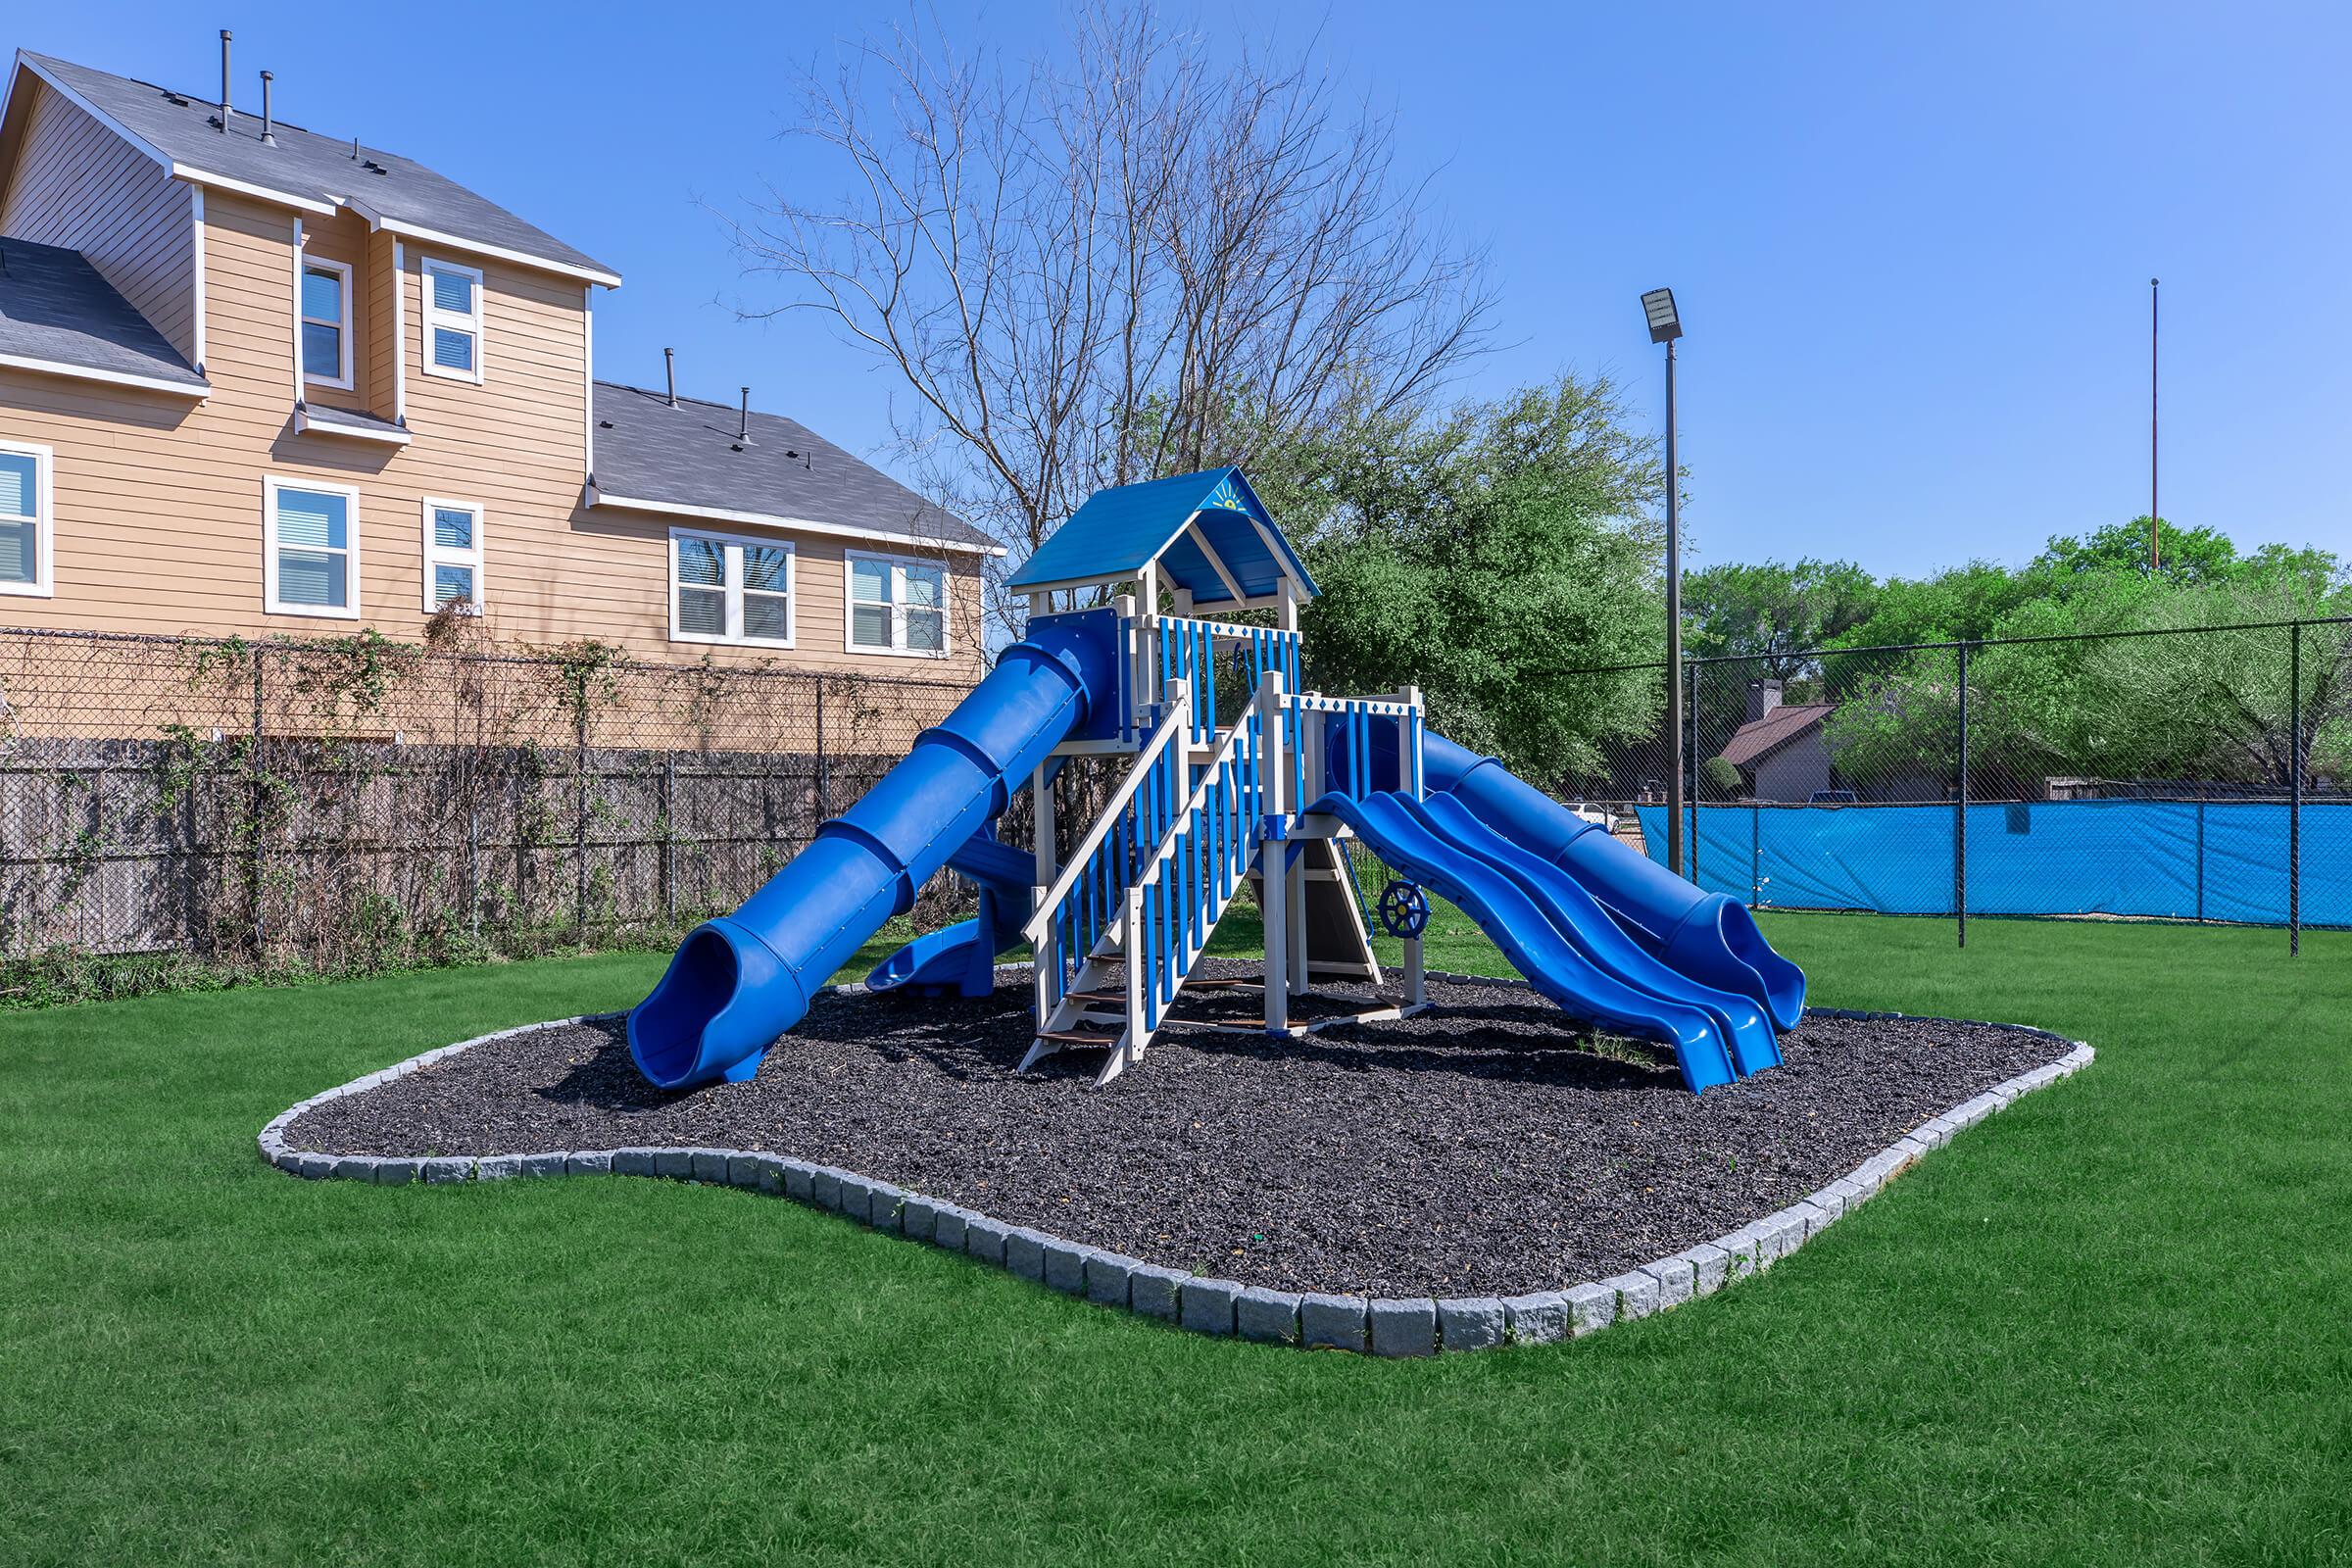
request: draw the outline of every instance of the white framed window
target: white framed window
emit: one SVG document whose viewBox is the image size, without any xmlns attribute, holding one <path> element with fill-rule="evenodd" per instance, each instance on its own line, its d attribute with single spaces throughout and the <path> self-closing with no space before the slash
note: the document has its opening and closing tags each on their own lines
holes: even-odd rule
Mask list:
<svg viewBox="0 0 2352 1568">
<path fill-rule="evenodd" d="M 347 264 L 304 255 L 301 266 L 299 308 L 304 379 L 346 390 L 353 385 L 350 322 L 352 270 Z"/>
<path fill-rule="evenodd" d="M 426 374 L 480 383 L 482 379 L 482 347 L 484 315 L 483 272 L 477 269 L 427 257 L 421 263 L 423 306 L 420 316 L 422 338 L 421 366 Z"/>
<path fill-rule="evenodd" d="M 795 628 L 793 609 L 794 546 L 786 541 L 674 528 L 669 535 L 670 636 L 673 641 L 793 648 Z"/>
<path fill-rule="evenodd" d="M 848 652 L 929 658 L 943 657 L 949 650 L 946 617 L 947 570 L 941 562 L 847 551 L 848 597 L 845 646 Z"/>
<path fill-rule="evenodd" d="M 360 566 L 358 491 L 351 486 L 265 477 L 265 611 L 271 613 L 356 618 Z"/>
<path fill-rule="evenodd" d="M 52 448 L 44 445 L 0 440 L 0 594 L 53 597 Z"/>
<path fill-rule="evenodd" d="M 479 505 L 429 498 L 422 500 L 422 607 L 429 614 L 452 603 L 463 605 L 478 614 L 483 605 L 483 510 Z"/>
</svg>

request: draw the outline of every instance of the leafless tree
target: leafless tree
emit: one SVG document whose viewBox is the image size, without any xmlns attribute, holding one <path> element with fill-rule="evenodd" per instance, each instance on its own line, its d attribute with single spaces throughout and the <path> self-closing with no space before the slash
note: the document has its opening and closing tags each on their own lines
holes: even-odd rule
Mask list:
<svg viewBox="0 0 2352 1568">
<path fill-rule="evenodd" d="M 1456 243 L 1433 210 L 1427 181 L 1400 177 L 1391 119 L 1343 109 L 1335 79 L 1301 56 L 1212 67 L 1200 43 L 1141 7 L 1102 0 L 1075 13 L 1063 59 L 1018 63 L 952 48 L 919 22 L 854 43 L 837 76 L 805 80 L 800 132 L 819 142 L 844 179 L 844 194 L 818 201 L 776 190 L 730 220 L 749 274 L 772 281 L 777 296 L 746 306 L 749 317 L 814 309 L 902 374 L 913 397 L 898 435 L 942 501 L 1008 545 L 1016 564 L 1096 488 L 1250 459 L 1323 423 L 1425 400 L 1485 344 L 1492 301 L 1479 250 Z"/>
</svg>

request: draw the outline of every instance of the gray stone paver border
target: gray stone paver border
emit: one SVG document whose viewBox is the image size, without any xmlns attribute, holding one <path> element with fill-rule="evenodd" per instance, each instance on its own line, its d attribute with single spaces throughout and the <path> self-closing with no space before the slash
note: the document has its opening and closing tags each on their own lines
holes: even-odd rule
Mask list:
<svg viewBox="0 0 2352 1568">
<path fill-rule="evenodd" d="M 604 1012 L 528 1024 L 442 1047 L 303 1101 L 270 1121 L 256 1140 L 264 1160 L 292 1175 L 388 1185 L 612 1174 L 735 1186 L 782 1197 L 1010 1271 L 1057 1291 L 1213 1337 L 1406 1356 L 1577 1338 L 1702 1297 L 1766 1269 L 1861 1204 L 1930 1152 L 2027 1094 L 2070 1076 L 2094 1060 L 2093 1048 L 2027 1025 L 1989 1024 L 2072 1047 L 2063 1057 L 2001 1083 L 1923 1124 L 1815 1193 L 1716 1239 L 1602 1280 L 1498 1298 L 1371 1299 L 1350 1296 L 1286 1293 L 1194 1276 L 1000 1220 L 875 1179 L 765 1152 L 631 1148 L 427 1158 L 331 1154 L 289 1147 L 284 1130 L 318 1103 L 369 1090 L 479 1045 L 550 1027 L 612 1020 L 626 1014 Z M 1808 1015 L 1868 1021 L 1962 1021 L 1896 1013 L 1812 1007 Z M 1431 971 L 1429 979 L 1524 989 L 1527 982 Z M 837 994 L 861 994 L 864 986 L 843 985 Z"/>
</svg>

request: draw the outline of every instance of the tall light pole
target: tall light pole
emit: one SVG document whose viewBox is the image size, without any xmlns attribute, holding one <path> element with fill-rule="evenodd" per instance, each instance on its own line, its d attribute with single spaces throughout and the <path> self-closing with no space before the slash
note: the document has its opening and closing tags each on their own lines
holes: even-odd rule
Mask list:
<svg viewBox="0 0 2352 1568">
<path fill-rule="evenodd" d="M 1671 289 L 1661 288 L 1643 293 L 1641 298 L 1652 343 L 1666 346 L 1666 412 L 1665 448 L 1667 538 L 1666 547 L 1667 658 L 1670 745 L 1669 818 L 1667 862 L 1670 870 L 1680 875 L 1684 865 L 1685 759 L 1679 519 L 1679 478 L 1676 424 L 1676 341 L 1683 333 Z"/>
</svg>

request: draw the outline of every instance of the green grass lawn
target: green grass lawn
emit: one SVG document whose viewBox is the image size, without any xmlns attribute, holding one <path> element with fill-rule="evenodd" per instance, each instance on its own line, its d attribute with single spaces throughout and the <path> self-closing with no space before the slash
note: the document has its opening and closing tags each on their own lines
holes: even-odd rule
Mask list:
<svg viewBox="0 0 2352 1568">
<path fill-rule="evenodd" d="M 1813 973 L 1816 1001 L 2034 1021 L 2097 1044 L 2095 1067 L 1978 1128 L 1762 1280 L 1580 1344 L 1400 1364 L 1206 1341 L 1087 1306 L 954 1258 L 746 1193 L 622 1179 L 395 1191 L 287 1179 L 257 1160 L 253 1134 L 293 1100 L 429 1047 L 494 1027 L 633 1002 L 661 964 L 641 956 L 481 967 L 338 985 L 165 997 L 0 1017 L 0 1563 L 1499 1563 L 2327 1562 L 2347 1560 L 2352 1441 L 2352 940 L 2314 936 L 2292 965 L 2276 932 L 1980 921 L 1963 955 L 1936 921 L 1779 916 L 1767 933 Z"/>
</svg>

